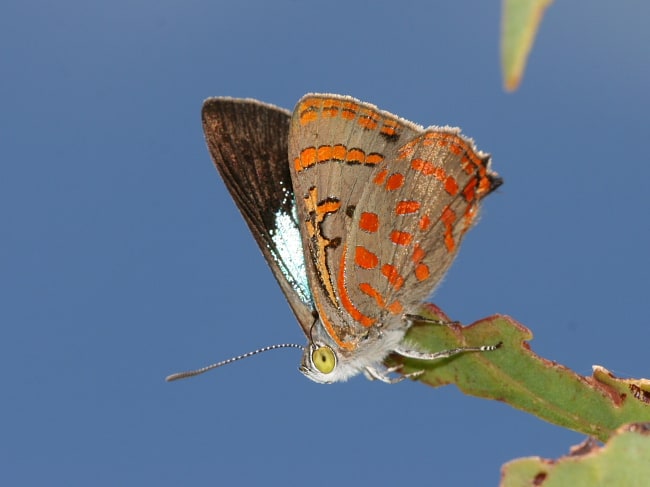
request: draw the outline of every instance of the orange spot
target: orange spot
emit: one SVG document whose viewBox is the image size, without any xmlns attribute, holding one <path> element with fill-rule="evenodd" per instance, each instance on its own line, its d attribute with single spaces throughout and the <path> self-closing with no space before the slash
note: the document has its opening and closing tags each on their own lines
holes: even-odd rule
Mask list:
<svg viewBox="0 0 650 487">
<path fill-rule="evenodd" d="M 323 108 L 340 108 L 341 104 L 340 100 L 332 99 L 326 99 L 322 100 L 321 104 Z"/>
<path fill-rule="evenodd" d="M 412 257 L 413 262 L 417 263 L 421 261 L 426 255 L 426 253 L 422 247 L 418 244 L 415 244 L 415 245 Z"/>
<path fill-rule="evenodd" d="M 357 123 L 362 127 L 369 130 L 375 130 L 378 124 L 377 122 L 378 118 L 376 113 L 365 110 L 364 109 L 364 113 L 362 113 Z"/>
<path fill-rule="evenodd" d="M 452 134 L 448 134 L 444 132 L 429 132 L 425 137 L 424 145 L 430 146 L 435 145 L 442 147 L 446 146 L 447 144 L 457 142 L 461 140 L 456 136 Z"/>
<path fill-rule="evenodd" d="M 320 108 L 323 104 L 323 100 L 316 98 L 309 98 L 305 100 L 304 100 L 300 107 L 303 111 L 311 109 L 316 109 Z"/>
<path fill-rule="evenodd" d="M 425 264 L 421 263 L 416 266 L 415 270 L 415 274 L 416 278 L 420 281 L 424 281 L 425 280 L 429 277 L 430 273 L 428 266 Z"/>
<path fill-rule="evenodd" d="M 475 205 L 468 205 L 464 213 L 464 226 L 462 230 L 462 235 L 470 228 L 473 223 L 477 213 Z"/>
<path fill-rule="evenodd" d="M 308 123 L 316 121 L 319 117 L 318 113 L 312 110 L 307 110 L 301 113 L 300 120 L 301 124 L 304 125 L 308 124 Z"/>
<path fill-rule="evenodd" d="M 476 196 L 476 191 L 475 193 L 476 187 L 478 182 L 476 178 L 472 178 L 468 183 L 463 190 L 463 195 L 465 199 L 467 202 L 471 202 L 475 200 Z"/>
<path fill-rule="evenodd" d="M 339 111 L 340 106 L 340 102 L 337 100 L 323 100 L 322 105 L 322 112 L 324 117 L 328 117 L 332 118 L 337 116 Z"/>
<path fill-rule="evenodd" d="M 384 169 L 376 175 L 373 181 L 374 183 L 378 185 L 382 185 L 384 182 L 386 178 L 388 170 Z"/>
<path fill-rule="evenodd" d="M 403 185 L 404 181 L 404 177 L 402 174 L 398 173 L 393 173 L 388 179 L 386 183 L 386 189 L 390 191 L 390 190 L 394 190 L 398 189 Z"/>
<path fill-rule="evenodd" d="M 463 149 L 460 145 L 452 144 L 449 149 L 452 153 L 456 155 L 460 155 L 463 151 Z"/>
<path fill-rule="evenodd" d="M 444 183 L 446 192 L 452 196 L 456 195 L 458 191 L 458 184 L 456 180 L 451 176 L 448 176 Z"/>
<path fill-rule="evenodd" d="M 347 162 L 356 163 L 364 163 L 365 161 L 365 154 L 363 150 L 356 148 L 355 148 L 348 150 L 348 152 L 346 158 Z"/>
<path fill-rule="evenodd" d="M 418 226 L 419 224 L 419 228 L 423 231 L 425 231 L 429 228 L 431 224 L 431 220 L 428 215 L 425 214 L 420 220 Z"/>
<path fill-rule="evenodd" d="M 481 168 L 485 165 L 484 164 L 483 160 L 475 153 L 471 151 L 472 150 L 468 148 L 466 149 L 469 154 L 470 159 L 475 166 Z"/>
<path fill-rule="evenodd" d="M 366 164 L 370 164 L 374 165 L 383 162 L 384 158 L 384 156 L 378 153 L 371 153 L 367 155 L 365 162 Z"/>
<path fill-rule="evenodd" d="M 443 168 L 439 167 L 428 161 L 422 159 L 416 158 L 411 161 L 411 168 L 420 172 L 426 176 L 434 176 L 438 181 L 444 182 L 448 177 L 446 172 Z"/>
<path fill-rule="evenodd" d="M 341 304 L 345 310 L 349 313 L 352 318 L 363 326 L 368 327 L 372 326 L 377 320 L 362 314 L 354 305 L 350 299 L 345 286 L 345 268 L 346 270 L 345 262 L 347 251 L 347 247 L 344 247 L 342 252 L 337 281 L 337 285 Z"/>
<path fill-rule="evenodd" d="M 300 155 L 301 167 L 305 169 L 315 164 L 317 159 L 317 152 L 315 147 L 309 147 L 302 150 Z"/>
<path fill-rule="evenodd" d="M 317 212 L 320 214 L 324 214 L 333 213 L 339 210 L 341 205 L 340 201 L 329 201 L 325 201 L 317 206 Z"/>
<path fill-rule="evenodd" d="M 301 124 L 305 125 L 318 119 L 319 117 L 318 109 L 320 108 L 320 104 L 319 100 L 313 99 L 308 99 L 303 102 L 299 107 L 300 119 Z"/>
<path fill-rule="evenodd" d="M 294 159 L 294 167 L 296 172 L 298 172 L 302 171 L 303 167 L 302 166 L 301 161 L 299 157 L 298 157 Z"/>
<path fill-rule="evenodd" d="M 460 146 L 462 151 L 466 146 L 465 142 L 461 138 L 454 134 L 447 133 L 441 132 L 430 132 L 425 135 L 423 145 L 427 146 L 431 146 L 446 147 L 449 145 L 455 145 Z"/>
<path fill-rule="evenodd" d="M 347 148 L 344 145 L 338 144 L 334 146 L 333 145 L 332 158 L 338 161 L 344 161 L 346 157 L 347 152 Z"/>
<path fill-rule="evenodd" d="M 396 267 L 390 264 L 386 264 L 382 266 L 381 273 L 387 278 L 389 283 L 397 290 L 401 288 L 404 283 L 404 278 L 401 276 Z"/>
<path fill-rule="evenodd" d="M 324 145 L 317 148 L 317 159 L 318 163 L 328 161 L 332 159 L 332 153 L 333 153 L 331 145 Z"/>
<path fill-rule="evenodd" d="M 403 310 L 402 304 L 396 301 L 387 306 L 386 305 L 384 300 L 380 293 L 370 284 L 365 282 L 359 284 L 359 289 L 365 294 L 373 298 L 377 303 L 379 307 L 388 309 L 391 313 L 396 315 L 401 313 Z"/>
<path fill-rule="evenodd" d="M 359 283 L 359 289 L 365 294 L 375 299 L 379 307 L 384 307 L 385 303 L 382 297 L 378 291 L 368 283 Z"/>
<path fill-rule="evenodd" d="M 430 175 L 434 173 L 435 167 L 431 163 L 420 158 L 414 158 L 411 162 L 411 168 L 415 170 L 420 172 L 425 175 Z"/>
<path fill-rule="evenodd" d="M 491 184 L 489 178 L 485 177 L 481 179 L 479 185 L 479 192 L 482 194 L 489 192 L 491 188 Z"/>
<path fill-rule="evenodd" d="M 454 223 L 456 219 L 456 215 L 454 211 L 448 206 L 446 207 L 445 207 L 441 216 L 441 219 L 446 226 L 452 226 Z"/>
<path fill-rule="evenodd" d="M 401 201 L 397 203 L 395 210 L 396 214 L 401 215 L 415 213 L 418 211 L 421 205 L 418 201 Z"/>
<path fill-rule="evenodd" d="M 342 102 L 342 110 L 341 115 L 343 119 L 349 120 L 353 120 L 357 115 L 359 107 L 357 104 L 350 102 Z"/>
<path fill-rule="evenodd" d="M 362 230 L 373 233 L 377 231 L 379 226 L 379 222 L 378 215 L 374 213 L 367 212 L 363 212 L 360 217 L 359 224 L 359 228 Z"/>
<path fill-rule="evenodd" d="M 422 145 L 427 146 L 431 146 L 435 144 L 438 136 L 441 134 L 437 133 L 428 133 L 426 134 L 425 134 L 423 139 L 422 141 Z"/>
<path fill-rule="evenodd" d="M 392 231 L 390 237 L 392 242 L 398 245 L 408 245 L 412 242 L 413 235 L 407 232 L 398 231 L 394 230 L 396 231 Z"/>
<path fill-rule="evenodd" d="M 382 128 L 379 131 L 385 135 L 392 136 L 396 135 L 397 131 L 398 125 L 395 121 L 388 120 L 384 120 Z"/>
<path fill-rule="evenodd" d="M 370 269 L 374 268 L 378 265 L 379 261 L 378 257 L 373 253 L 368 250 L 362 246 L 357 246 L 355 252 L 355 263 L 359 266 L 365 269 Z"/>
<path fill-rule="evenodd" d="M 472 174 L 478 170 L 481 174 L 485 169 L 484 163 L 480 157 L 469 149 L 467 151 L 463 156 L 461 160 L 461 164 L 464 164 L 463 168 L 467 174 Z"/>
<path fill-rule="evenodd" d="M 401 314 L 403 310 L 403 306 L 397 301 L 395 301 L 386 307 L 392 314 L 397 315 Z"/>
<path fill-rule="evenodd" d="M 446 232 L 445 235 L 445 245 L 448 251 L 449 252 L 453 252 L 455 248 L 455 242 L 451 233 L 452 232 Z"/>
<path fill-rule="evenodd" d="M 432 176 L 444 184 L 446 190 L 450 195 L 454 196 L 458 190 L 457 184 L 454 178 L 447 175 L 446 171 L 443 168 L 436 166 L 432 163 L 418 158 L 414 158 L 411 163 L 411 168 L 422 173 L 424 176 Z"/>
<path fill-rule="evenodd" d="M 456 244 L 453 235 L 453 227 L 456 220 L 456 215 L 452 209 L 448 205 L 442 212 L 441 219 L 445 225 L 445 235 L 444 239 L 446 248 L 447 248 L 448 252 L 454 252 Z"/>
</svg>

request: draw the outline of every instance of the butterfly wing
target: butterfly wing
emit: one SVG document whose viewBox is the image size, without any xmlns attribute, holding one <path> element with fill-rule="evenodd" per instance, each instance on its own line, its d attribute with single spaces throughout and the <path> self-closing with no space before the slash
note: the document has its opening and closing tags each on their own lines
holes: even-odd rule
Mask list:
<svg viewBox="0 0 650 487">
<path fill-rule="evenodd" d="M 478 151 L 471 140 L 461 136 L 459 129 L 432 127 L 419 134 L 406 144 L 394 148 L 386 154 L 387 163 L 376 171 L 358 203 L 348 238 L 350 251 L 345 262 L 346 271 L 349 276 L 347 291 L 351 301 L 360 309 L 369 311 L 367 316 L 389 327 L 403 327 L 401 316 L 406 312 L 417 312 L 417 308 L 441 280 L 457 254 L 462 238 L 477 218 L 480 200 L 501 184 L 501 180 L 489 167 L 489 156 Z M 365 218 L 376 222 L 372 228 L 363 222 Z"/>
<path fill-rule="evenodd" d="M 303 329 L 308 329 L 313 320 L 313 304 L 307 281 L 301 241 L 295 209 L 294 196 L 288 162 L 288 138 L 290 115 L 286 110 L 251 99 L 211 98 L 204 102 L 202 112 L 203 128 L 208 148 L 214 163 L 249 227 L 273 273 Z"/>
<path fill-rule="evenodd" d="M 302 237 L 315 306 L 328 334 L 341 349 L 352 351 L 374 326 L 404 327 L 403 314 L 416 309 L 440 281 L 456 256 L 462 237 L 476 219 L 480 200 L 502 182 L 489 168 L 489 157 L 476 149 L 472 141 L 461 136 L 457 128 L 423 128 L 353 98 L 334 95 L 306 95 L 298 104 L 292 117 L 289 141 L 289 159 L 299 219 L 304 222 Z"/>
<path fill-rule="evenodd" d="M 356 286 L 347 262 L 356 251 L 350 240 L 353 225 L 361 223 L 373 224 L 359 216 L 358 205 L 366 189 L 380 169 L 387 164 L 386 154 L 392 153 L 418 134 L 421 128 L 386 112 L 379 111 L 375 106 L 345 96 L 316 94 L 303 97 L 298 103 L 292 116 L 289 140 L 289 160 L 299 219 L 303 224 L 301 228 L 306 264 L 315 306 L 327 333 L 341 349 L 352 351 L 366 330 L 377 322 L 365 308 L 359 306 L 348 292 L 351 285 Z"/>
</svg>

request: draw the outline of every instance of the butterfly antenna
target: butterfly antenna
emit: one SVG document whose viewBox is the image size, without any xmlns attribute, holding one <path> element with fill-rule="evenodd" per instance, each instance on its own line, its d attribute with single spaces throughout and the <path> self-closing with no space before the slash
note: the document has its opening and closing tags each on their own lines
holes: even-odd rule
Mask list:
<svg viewBox="0 0 650 487">
<path fill-rule="evenodd" d="M 313 316 L 314 320 L 311 327 L 310 326 L 309 335 L 309 343 L 312 344 L 314 343 L 313 334 L 314 329 L 318 321 L 318 316 L 317 314 Z"/>
<path fill-rule="evenodd" d="M 287 344 L 278 344 L 265 347 L 216 363 L 194 370 L 176 373 L 167 376 L 165 380 L 168 382 L 196 376 L 204 373 L 208 371 L 252 356 L 261 353 L 282 348 L 296 348 L 304 350 L 304 346 L 297 344 L 285 343 Z"/>
</svg>

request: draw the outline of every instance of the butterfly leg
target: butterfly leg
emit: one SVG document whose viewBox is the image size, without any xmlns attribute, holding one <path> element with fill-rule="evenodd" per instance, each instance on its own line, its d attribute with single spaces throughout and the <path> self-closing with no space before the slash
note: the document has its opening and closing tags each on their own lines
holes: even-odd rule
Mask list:
<svg viewBox="0 0 650 487">
<path fill-rule="evenodd" d="M 416 322 L 414 321 L 422 322 L 430 324 L 447 326 L 454 325 L 458 325 L 461 323 L 458 321 L 450 321 L 438 319 L 434 319 L 426 317 L 421 315 L 413 314 L 404 314 L 403 318 L 406 322 L 411 323 Z"/>
<path fill-rule="evenodd" d="M 414 359 L 431 361 L 450 357 L 468 352 L 484 352 L 493 351 L 501 347 L 502 341 L 494 345 L 486 345 L 478 347 L 464 347 L 433 352 L 424 352 L 411 348 L 407 348 L 402 345 L 395 350 L 396 353 L 405 357 Z M 389 368 L 383 373 L 375 369 L 366 368 L 364 372 L 367 378 L 371 380 L 377 379 L 390 384 L 394 384 L 408 378 L 414 379 L 425 373 L 425 370 L 421 370 L 402 375 L 394 378 L 387 375 L 388 373 L 395 372 L 401 369 L 402 365 Z"/>
<path fill-rule="evenodd" d="M 436 360 L 450 357 L 467 352 L 484 352 L 493 351 L 501 347 L 502 341 L 494 345 L 485 345 L 477 347 L 462 347 L 434 352 L 425 352 L 408 347 L 403 343 L 394 351 L 404 357 L 421 360 Z M 430 323 L 430 324 L 447 326 L 459 324 L 459 321 L 446 321 L 428 318 L 420 315 L 410 314 L 405 314 L 403 317 L 406 321 L 412 323 L 416 321 Z"/>
<path fill-rule="evenodd" d="M 395 384 L 409 378 L 416 378 L 424 373 L 424 371 L 418 371 L 403 375 L 394 377 L 390 377 L 389 374 L 398 371 L 403 367 L 401 365 L 393 367 L 381 371 L 375 368 L 370 367 L 364 368 L 364 375 L 370 380 L 379 380 L 385 383 L 390 384 Z"/>
<path fill-rule="evenodd" d="M 450 357 L 468 352 L 486 352 L 493 351 L 501 347 L 502 342 L 498 342 L 496 345 L 485 345 L 477 347 L 462 347 L 434 352 L 425 352 L 408 347 L 402 344 L 394 351 L 403 357 L 420 360 L 437 360 Z"/>
</svg>

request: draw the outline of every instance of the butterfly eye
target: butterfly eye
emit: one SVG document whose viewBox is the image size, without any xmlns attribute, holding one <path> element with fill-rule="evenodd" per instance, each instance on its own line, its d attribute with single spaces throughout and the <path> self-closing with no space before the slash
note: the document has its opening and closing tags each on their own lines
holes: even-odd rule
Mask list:
<svg viewBox="0 0 650 487">
<path fill-rule="evenodd" d="M 336 365 L 336 359 L 335 355 L 333 351 L 329 346 L 323 346 L 316 349 L 312 352 L 311 358 L 312 362 L 318 371 L 324 374 L 328 374 L 332 372 Z"/>
</svg>

